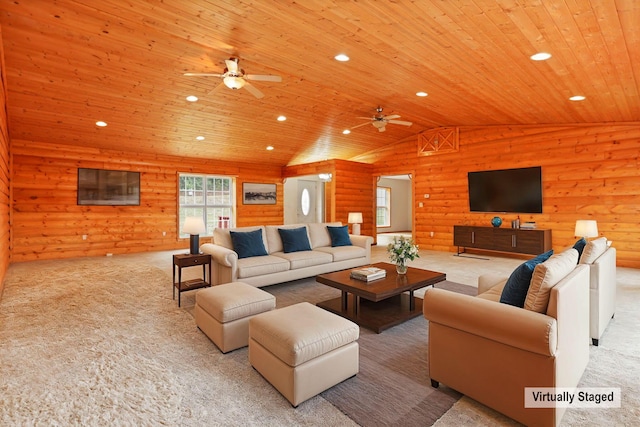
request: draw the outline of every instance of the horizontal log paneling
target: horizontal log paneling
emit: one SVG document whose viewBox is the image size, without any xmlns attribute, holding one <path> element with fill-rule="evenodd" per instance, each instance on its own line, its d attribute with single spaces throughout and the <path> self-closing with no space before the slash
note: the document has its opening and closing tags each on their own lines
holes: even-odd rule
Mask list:
<svg viewBox="0 0 640 427">
<path fill-rule="evenodd" d="M 10 148 L 6 107 L 6 83 L 3 48 L 0 42 L 0 297 L 2 296 L 3 284 L 7 269 L 11 260 L 11 236 L 10 183 L 11 169 Z M 0 30 L 0 41 L 2 39 Z"/>
<path fill-rule="evenodd" d="M 234 176 L 236 180 L 237 226 L 283 223 L 281 167 L 256 167 L 250 164 L 223 162 L 215 160 L 129 153 L 113 150 L 105 150 L 14 140 L 11 145 L 13 157 L 13 240 L 12 261 L 74 257 L 187 248 L 189 239 L 179 239 L 177 227 L 177 178 L 179 172 Z M 141 206 L 78 206 L 76 198 L 77 167 L 140 171 L 141 175 Z M 277 205 L 242 205 L 242 182 L 258 182 L 277 184 L 278 200 Z"/>
<path fill-rule="evenodd" d="M 553 248 L 557 251 L 573 244 L 575 221 L 579 219 L 597 219 L 600 235 L 611 239 L 618 251 L 618 265 L 640 268 L 640 227 L 637 220 L 640 214 L 640 174 L 639 169 L 640 123 L 629 123 L 619 125 L 521 126 L 461 127 L 459 152 L 423 157 L 416 156 L 417 141 L 410 140 L 383 151 L 374 152 L 358 157 L 359 161 L 374 163 L 374 175 L 392 174 L 396 170 L 416 168 L 415 233 L 417 242 L 425 249 L 453 251 L 453 224 L 488 225 L 494 214 L 469 212 L 468 202 L 467 171 L 535 166 L 542 165 L 543 187 L 543 214 L 520 215 L 521 221 L 535 221 L 539 227 L 552 229 Z M 507 224 L 517 217 L 516 213 L 501 215 Z M 429 199 L 424 199 L 422 194 L 430 194 Z"/>
</svg>

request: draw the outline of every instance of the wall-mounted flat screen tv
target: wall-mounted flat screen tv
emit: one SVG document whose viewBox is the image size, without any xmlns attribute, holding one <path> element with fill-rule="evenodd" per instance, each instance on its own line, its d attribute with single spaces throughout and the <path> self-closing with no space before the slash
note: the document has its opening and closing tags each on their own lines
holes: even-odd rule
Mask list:
<svg viewBox="0 0 640 427">
<path fill-rule="evenodd" d="M 521 213 L 542 213 L 542 190 L 541 167 L 534 167 L 511 169 L 468 172 L 469 207 L 471 212 L 498 212 Z"/>
<path fill-rule="evenodd" d="M 77 205 L 140 205 L 140 173 L 127 171 L 80 168 L 78 168 L 78 178 Z"/>
</svg>

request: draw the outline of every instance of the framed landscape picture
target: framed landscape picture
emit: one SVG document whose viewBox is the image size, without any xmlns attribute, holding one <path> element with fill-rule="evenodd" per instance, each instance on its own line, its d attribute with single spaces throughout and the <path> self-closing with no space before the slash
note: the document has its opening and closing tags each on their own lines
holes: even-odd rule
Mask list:
<svg viewBox="0 0 640 427">
<path fill-rule="evenodd" d="M 243 197 L 243 204 L 276 204 L 276 184 L 256 183 L 243 183 L 243 189 L 242 193 Z"/>
</svg>

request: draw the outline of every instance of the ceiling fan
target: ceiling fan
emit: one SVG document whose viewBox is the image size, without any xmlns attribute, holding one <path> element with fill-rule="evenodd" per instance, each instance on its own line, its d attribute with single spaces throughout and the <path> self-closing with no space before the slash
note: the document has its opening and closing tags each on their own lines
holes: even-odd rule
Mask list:
<svg viewBox="0 0 640 427">
<path fill-rule="evenodd" d="M 223 81 L 214 89 L 214 91 L 223 85 L 234 90 L 244 88 L 258 99 L 264 97 L 263 93 L 247 80 L 261 81 L 282 82 L 282 77 L 275 75 L 264 75 L 246 74 L 244 70 L 238 67 L 239 59 L 233 57 L 225 61 L 226 67 L 222 74 L 212 73 L 184 73 L 185 76 L 205 76 L 222 78 Z"/>
<path fill-rule="evenodd" d="M 384 132 L 387 124 L 395 124 L 407 126 L 411 126 L 412 122 L 397 120 L 396 119 L 401 117 L 400 115 L 394 114 L 386 116 L 382 114 L 383 108 L 379 106 L 376 110 L 377 114 L 371 117 L 357 117 L 358 119 L 362 119 L 369 120 L 372 125 L 380 132 Z M 363 123 L 350 128 L 354 129 L 365 125 L 369 123 Z"/>
</svg>

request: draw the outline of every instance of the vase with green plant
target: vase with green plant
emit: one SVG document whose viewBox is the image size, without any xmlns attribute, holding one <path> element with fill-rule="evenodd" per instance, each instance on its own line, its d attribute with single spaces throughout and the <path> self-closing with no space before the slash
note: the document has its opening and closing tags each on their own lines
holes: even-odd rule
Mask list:
<svg viewBox="0 0 640 427">
<path fill-rule="evenodd" d="M 407 262 L 415 260 L 415 258 L 419 258 L 419 250 L 418 245 L 414 244 L 413 240 L 409 238 L 405 238 L 403 235 L 399 237 L 394 237 L 393 242 L 388 244 L 387 249 L 391 262 L 395 264 L 398 274 L 406 274 L 407 270 Z"/>
</svg>

